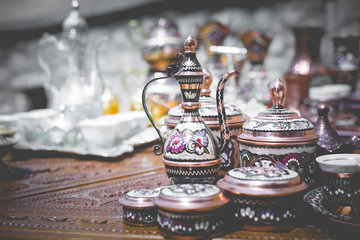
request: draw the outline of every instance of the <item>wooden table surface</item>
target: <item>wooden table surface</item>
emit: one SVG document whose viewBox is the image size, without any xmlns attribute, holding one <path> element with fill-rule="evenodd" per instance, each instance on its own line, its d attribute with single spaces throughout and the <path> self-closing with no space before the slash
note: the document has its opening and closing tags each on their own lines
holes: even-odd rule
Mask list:
<svg viewBox="0 0 360 240">
<path fill-rule="evenodd" d="M 82 157 L 66 154 L 46 152 L 14 151 L 12 160 L 9 165 L 30 170 L 30 174 L 21 180 L 13 181 L 0 181 L 0 239 L 164 239 L 159 235 L 157 227 L 134 227 L 124 224 L 122 216 L 122 208 L 118 201 L 125 193 L 133 189 L 148 188 L 169 184 L 160 156 L 156 156 L 152 151 L 152 146 L 142 146 L 133 153 L 117 159 L 98 159 L 94 157 Z M 349 229 L 345 226 L 327 221 L 304 208 L 298 228 L 286 233 L 268 233 L 244 231 L 235 229 L 216 239 L 278 239 L 282 240 L 291 239 L 305 240 L 316 239 L 349 239 Z"/>
</svg>

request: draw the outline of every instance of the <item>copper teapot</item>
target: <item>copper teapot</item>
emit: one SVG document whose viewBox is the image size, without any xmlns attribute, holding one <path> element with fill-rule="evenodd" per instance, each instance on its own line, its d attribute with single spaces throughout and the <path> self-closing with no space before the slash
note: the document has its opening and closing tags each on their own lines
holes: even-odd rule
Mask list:
<svg viewBox="0 0 360 240">
<path fill-rule="evenodd" d="M 212 132 L 203 120 L 199 112 L 201 105 L 199 101 L 203 81 L 204 73 L 201 66 L 196 57 L 197 41 L 193 36 L 189 36 L 185 42 L 185 48 L 184 55 L 180 54 L 182 61 L 178 64 L 173 64 L 168 66 L 168 77 L 174 76 L 180 85 L 183 100 L 182 107 L 184 111 L 180 120 L 164 143 L 160 130 L 155 124 L 150 114 L 146 105 L 146 93 L 147 89 L 151 83 L 162 78 L 156 78 L 151 80 L 144 86 L 142 98 L 144 110 L 160 137 L 162 147 L 155 145 L 154 150 L 156 155 L 164 154 L 163 161 L 166 172 L 172 183 L 214 183 L 220 170 L 221 160 L 220 155 L 227 147 L 230 141 L 230 135 L 224 106 L 223 95 L 224 87 L 227 81 L 230 77 L 238 75 L 238 72 L 233 71 L 224 75 L 221 79 L 218 84 L 216 101 L 217 105 L 221 137 L 220 143 Z"/>
<path fill-rule="evenodd" d="M 181 36 L 178 31 L 178 27 L 176 23 L 171 20 L 167 18 L 159 18 L 157 22 L 149 28 L 148 34 L 140 24 L 135 20 L 131 20 L 128 24 L 128 36 L 133 43 L 139 48 L 141 49 L 143 59 L 149 63 L 150 67 L 150 72 L 161 72 L 166 71 L 166 67 L 171 63 L 177 60 L 176 58 L 177 54 L 181 52 L 182 44 Z"/>
</svg>

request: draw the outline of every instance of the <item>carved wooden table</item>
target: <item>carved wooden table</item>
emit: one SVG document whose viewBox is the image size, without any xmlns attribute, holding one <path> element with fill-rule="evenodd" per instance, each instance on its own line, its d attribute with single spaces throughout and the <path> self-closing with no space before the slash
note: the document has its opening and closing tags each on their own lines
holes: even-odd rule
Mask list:
<svg viewBox="0 0 360 240">
<path fill-rule="evenodd" d="M 134 153 L 118 159 L 103 159 L 87 158 L 55 153 L 38 153 L 22 151 L 14 152 L 14 160 L 8 164 L 17 167 L 29 169 L 33 172 L 25 178 L 17 181 L 8 182 L 0 181 L 0 239 L 163 239 L 158 232 L 157 227 L 132 227 L 123 223 L 122 208 L 118 201 L 127 191 L 140 188 L 152 188 L 157 186 L 169 184 L 161 158 L 152 153 L 152 147 L 148 147 L 138 148 Z M 324 229 L 317 226 L 323 222 L 305 211 L 304 216 L 299 227 L 288 233 L 269 233 L 238 231 L 231 231 L 218 239 L 311 239 L 337 239 L 345 233 L 341 231 L 332 231 L 328 228 Z"/>
</svg>

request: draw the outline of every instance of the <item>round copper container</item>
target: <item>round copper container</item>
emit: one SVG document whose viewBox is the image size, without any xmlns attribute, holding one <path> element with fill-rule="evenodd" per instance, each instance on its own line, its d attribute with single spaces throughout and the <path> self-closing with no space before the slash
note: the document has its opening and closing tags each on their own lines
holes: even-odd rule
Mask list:
<svg viewBox="0 0 360 240">
<path fill-rule="evenodd" d="M 315 162 L 317 142 L 319 137 L 315 134 L 314 127 L 310 121 L 304 118 L 300 117 L 297 113 L 290 111 L 283 107 L 283 102 L 286 95 L 286 86 L 279 78 L 270 85 L 269 89 L 273 104 L 271 108 L 263 112 L 259 113 L 257 117 L 247 120 L 242 127 L 242 131 L 238 138 L 240 145 L 240 156 L 241 166 L 259 166 L 285 168 L 293 170 L 299 173 L 301 180 L 309 184 L 313 183 L 315 179 L 316 162 Z"/>
<path fill-rule="evenodd" d="M 302 203 L 302 197 L 308 185 L 301 182 L 300 178 L 297 172 L 285 169 L 261 167 L 243 167 L 231 170 L 226 174 L 224 178 L 218 181 L 217 185 L 224 190 L 226 194 L 231 200 L 231 211 L 235 226 L 237 228 L 253 231 L 288 231 L 292 229 L 296 226 L 296 218 L 299 213 Z"/>
<path fill-rule="evenodd" d="M 226 115 L 231 137 L 231 141 L 228 148 L 225 152 L 221 153 L 221 164 L 219 176 L 223 176 L 227 170 L 229 170 L 240 166 L 239 145 L 238 141 L 236 140 L 237 136 L 241 133 L 241 128 L 244 123 L 247 119 L 243 114 L 241 110 L 238 106 L 231 104 L 225 104 Z M 201 90 L 201 94 L 199 102 L 201 103 L 201 107 L 199 110 L 202 119 L 206 124 L 219 139 L 220 137 L 220 132 L 218 112 L 216 100 L 210 96 L 211 92 L 210 88 L 212 81 L 212 76 L 210 72 L 204 69 L 205 74 L 204 78 L 204 82 Z M 183 113 L 183 110 L 181 104 L 171 108 L 168 113 L 168 117 L 165 121 L 165 123 L 169 129 L 173 129 L 179 121 Z"/>
<path fill-rule="evenodd" d="M 158 209 L 157 221 L 160 232 L 163 236 L 182 239 L 210 239 L 223 233 L 225 229 L 225 221 L 227 206 L 230 200 L 225 196 L 221 189 L 214 185 L 206 184 L 179 184 L 175 185 L 172 185 L 162 188 L 158 197 L 153 200 Z"/>
<path fill-rule="evenodd" d="M 120 203 L 123 207 L 123 218 L 125 223 L 130 225 L 139 226 L 151 226 L 156 225 L 156 218 L 157 212 L 156 207 L 152 200 L 157 197 L 160 191 L 161 187 L 153 189 L 141 189 L 129 191 L 124 197 L 119 200 Z"/>
</svg>

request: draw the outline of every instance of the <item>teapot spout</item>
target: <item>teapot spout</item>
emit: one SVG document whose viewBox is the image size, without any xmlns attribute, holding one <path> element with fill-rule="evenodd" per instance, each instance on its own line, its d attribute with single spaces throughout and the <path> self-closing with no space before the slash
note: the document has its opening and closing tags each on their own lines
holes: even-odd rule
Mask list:
<svg viewBox="0 0 360 240">
<path fill-rule="evenodd" d="M 224 75 L 220 80 L 217 87 L 216 96 L 216 100 L 218 115 L 219 120 L 220 132 L 221 140 L 219 146 L 220 153 L 223 153 L 227 147 L 230 141 L 230 133 L 226 116 L 226 113 L 224 105 L 224 97 L 223 97 L 225 85 L 230 78 L 234 76 L 238 77 L 240 74 L 239 72 L 234 70 Z"/>
</svg>

